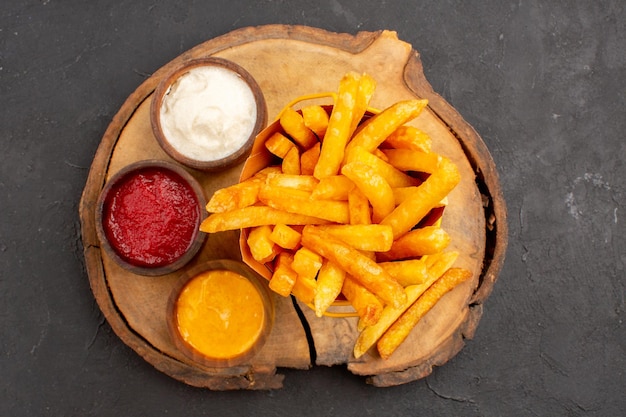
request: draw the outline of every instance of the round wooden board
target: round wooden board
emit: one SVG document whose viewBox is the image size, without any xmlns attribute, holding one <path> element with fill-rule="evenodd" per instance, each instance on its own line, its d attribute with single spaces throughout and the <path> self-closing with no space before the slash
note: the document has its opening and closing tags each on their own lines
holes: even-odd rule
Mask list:
<svg viewBox="0 0 626 417">
<path fill-rule="evenodd" d="M 111 122 L 96 153 L 81 200 L 80 213 L 85 260 L 92 291 L 104 315 L 118 336 L 147 361 L 161 371 L 188 384 L 217 390 L 236 389 L 269 389 L 282 387 L 283 377 L 275 372 L 279 368 L 306 369 L 313 365 L 310 352 L 314 352 L 315 365 L 346 364 L 349 371 L 367 377 L 367 382 L 380 386 L 398 385 L 424 377 L 432 371 L 432 366 L 444 364 L 462 348 L 464 339 L 472 337 L 482 314 L 482 304 L 489 295 L 503 263 L 507 240 L 506 210 L 493 160 L 481 139 L 453 108 L 434 92 L 425 79 L 419 57 L 409 44 L 398 40 L 395 33 L 388 31 L 339 34 L 302 26 L 271 25 L 241 29 L 203 43 L 183 54 L 157 71 L 133 92 Z M 450 158 L 459 166 L 464 179 L 450 195 L 443 226 L 452 236 L 451 248 L 463 253 L 456 265 L 472 270 L 475 278 L 446 295 L 418 325 L 407 340 L 390 359 L 384 361 L 372 352 L 355 361 L 351 353 L 356 336 L 356 318 L 317 318 L 308 307 L 302 306 L 304 326 L 290 298 L 275 296 L 276 320 L 270 337 L 261 352 L 247 364 L 227 369 L 204 368 L 186 359 L 175 347 L 168 335 L 165 317 L 166 303 L 178 273 L 157 277 L 138 276 L 121 269 L 100 250 L 94 223 L 95 203 L 108 177 L 130 163 L 145 159 L 170 159 L 159 146 L 151 131 L 149 115 L 150 99 L 159 81 L 176 65 L 187 60 L 207 56 L 215 56 L 231 60 L 248 70 L 260 85 L 266 100 L 270 117 L 275 117 L 286 103 L 304 94 L 335 91 L 342 75 L 351 70 L 371 74 L 379 82 L 371 106 L 383 108 L 399 100 L 418 97 L 429 99 L 429 107 L 412 124 L 427 132 L 433 139 L 433 150 Z M 202 250 L 189 267 L 210 259 L 240 259 L 237 232 L 226 232 L 209 236 Z M 189 170 L 201 183 L 208 197 L 217 189 L 237 182 L 241 169 L 241 164 L 218 174 Z M 310 329 L 311 347 L 304 327 Z"/>
</svg>

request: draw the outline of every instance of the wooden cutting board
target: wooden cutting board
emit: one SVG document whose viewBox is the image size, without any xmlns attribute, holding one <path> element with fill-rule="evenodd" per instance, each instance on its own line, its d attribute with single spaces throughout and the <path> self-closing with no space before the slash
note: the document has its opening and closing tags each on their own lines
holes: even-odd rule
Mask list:
<svg viewBox="0 0 626 417">
<path fill-rule="evenodd" d="M 424 77 L 418 53 L 391 31 L 361 32 L 355 35 L 334 33 L 303 26 L 270 25 L 240 29 L 201 44 L 181 55 L 157 71 L 130 95 L 108 127 L 94 158 L 79 208 L 86 265 L 92 291 L 105 317 L 121 340 L 159 370 L 187 384 L 216 390 L 237 389 L 271 389 L 282 387 L 283 376 L 277 373 L 278 368 L 307 369 L 314 365 L 347 365 L 348 371 L 365 377 L 366 381 L 377 386 L 397 385 L 422 378 L 454 356 L 473 335 L 482 314 L 482 304 L 489 295 L 501 268 L 507 243 L 506 210 L 493 160 L 481 139 L 453 108 L 434 92 Z M 98 196 L 108 178 L 123 167 L 138 160 L 155 159 L 171 160 L 159 146 L 152 133 L 149 115 L 150 100 L 158 82 L 177 65 L 188 60 L 215 55 L 243 66 L 258 82 L 265 97 L 270 118 L 274 118 L 289 101 L 306 94 L 335 91 L 340 78 L 348 71 L 367 72 L 379 83 L 371 105 L 381 109 L 402 99 L 427 98 L 430 106 L 412 123 L 433 137 L 433 150 L 452 159 L 460 168 L 464 180 L 450 195 L 442 226 L 452 237 L 451 248 L 462 253 L 456 265 L 471 270 L 475 278 L 447 294 L 418 325 L 405 342 L 389 360 L 382 360 L 373 351 L 355 361 L 351 351 L 357 336 L 355 318 L 317 318 L 307 306 L 294 306 L 291 299 L 274 295 L 276 318 L 270 337 L 260 353 L 247 364 L 227 369 L 205 368 L 192 362 L 176 349 L 168 334 L 165 315 L 167 299 L 180 272 L 158 277 L 139 276 L 121 269 L 101 250 L 95 229 L 95 207 Z M 237 232 L 225 232 L 209 236 L 199 254 L 188 267 L 213 259 L 241 259 Z M 189 169 L 202 185 L 208 198 L 217 189 L 237 182 L 241 169 L 241 164 L 219 173 L 206 173 Z"/>
</svg>

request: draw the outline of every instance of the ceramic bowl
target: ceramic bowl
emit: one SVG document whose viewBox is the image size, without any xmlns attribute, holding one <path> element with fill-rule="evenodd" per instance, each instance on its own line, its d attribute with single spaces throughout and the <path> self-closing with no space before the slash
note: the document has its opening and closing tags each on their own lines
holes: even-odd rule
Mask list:
<svg viewBox="0 0 626 417">
<path fill-rule="evenodd" d="M 211 171 L 219 170 L 238 163 L 246 157 L 252 146 L 255 137 L 267 122 L 266 103 L 261 89 L 250 73 L 236 63 L 216 57 L 206 57 L 187 61 L 175 68 L 160 81 L 152 97 L 150 115 L 153 134 L 164 151 L 175 160 L 184 165 L 198 170 Z"/>
<path fill-rule="evenodd" d="M 104 252 L 119 265 L 125 269 L 136 274 L 152 276 L 164 275 L 178 270 L 188 263 L 200 249 L 207 235 L 199 230 L 199 226 L 205 216 L 204 209 L 206 198 L 200 185 L 194 177 L 183 168 L 171 162 L 155 160 L 145 160 L 128 165 L 116 173 L 107 181 L 100 194 L 95 211 L 96 219 L 96 231 Z M 184 226 L 178 225 L 174 227 L 168 226 L 172 222 L 183 222 Z M 184 206 L 174 200 L 175 197 L 187 202 Z M 170 194 L 164 193 L 163 187 L 168 187 Z M 148 193 L 139 197 L 142 192 Z M 123 194 L 130 198 L 122 198 Z"/>
<path fill-rule="evenodd" d="M 167 308 L 168 330 L 174 345 L 189 359 L 198 364 L 209 367 L 230 367 L 249 362 L 263 347 L 272 328 L 274 320 L 274 305 L 266 283 L 250 268 L 242 262 L 224 259 L 210 261 L 187 271 L 179 278 L 170 295 Z"/>
</svg>

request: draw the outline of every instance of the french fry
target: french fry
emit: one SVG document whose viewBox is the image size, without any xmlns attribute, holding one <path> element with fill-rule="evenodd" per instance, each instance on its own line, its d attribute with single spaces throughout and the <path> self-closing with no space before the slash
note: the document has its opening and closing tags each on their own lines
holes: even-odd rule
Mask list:
<svg viewBox="0 0 626 417">
<path fill-rule="evenodd" d="M 404 187 L 392 188 L 393 193 L 396 206 L 399 205 L 407 199 L 411 194 L 417 190 L 417 186 L 412 186 L 408 187 Z"/>
<path fill-rule="evenodd" d="M 403 305 L 406 301 L 406 295 L 400 285 L 374 261 L 330 234 L 313 227 L 304 227 L 302 235 L 302 245 L 339 265 L 349 274 L 361 284 L 385 302 L 398 307 Z"/>
<path fill-rule="evenodd" d="M 288 135 L 303 149 L 308 149 L 315 144 L 318 140 L 313 131 L 306 126 L 302 117 L 301 114 L 291 108 L 286 108 L 284 112 L 281 115 L 279 122 L 286 133 Z"/>
<path fill-rule="evenodd" d="M 374 346 L 379 339 L 384 333 L 397 319 L 405 311 L 437 280 L 452 266 L 458 254 L 450 253 L 443 256 L 435 256 L 430 264 L 424 261 L 428 269 L 425 281 L 419 284 L 411 285 L 405 287 L 405 292 L 407 296 L 407 303 L 400 308 L 395 308 L 391 306 L 385 306 L 380 318 L 375 324 L 368 327 L 362 328 L 355 344 L 353 352 L 357 359 Z"/>
<path fill-rule="evenodd" d="M 269 282 L 269 289 L 284 297 L 289 297 L 297 279 L 297 273 L 290 267 L 293 260 L 293 255 L 287 252 L 280 252 L 278 255 L 274 263 L 274 270 Z"/>
<path fill-rule="evenodd" d="M 371 211 L 368 198 L 357 188 L 355 188 L 350 191 L 348 196 L 349 214 L 349 223 L 354 225 L 359 224 L 371 224 Z"/>
<path fill-rule="evenodd" d="M 295 283 L 292 289 L 292 294 L 299 300 L 308 305 L 311 305 L 314 301 L 316 291 L 317 283 L 315 279 L 299 275 L 298 276 Z"/>
<path fill-rule="evenodd" d="M 456 251 L 450 251 L 448 252 L 442 252 L 434 255 L 430 255 L 424 258 L 424 261 L 429 270 L 429 274 L 438 278 L 444 274 L 452 266 L 460 254 Z"/>
<path fill-rule="evenodd" d="M 317 143 L 307 150 L 302 153 L 300 159 L 301 175 L 313 175 L 315 167 L 319 159 L 321 146 L 321 142 L 317 142 Z"/>
<path fill-rule="evenodd" d="M 354 72 L 350 72 L 343 77 L 340 81 L 337 98 L 330 116 L 327 130 L 323 140 L 319 159 L 314 171 L 314 176 L 319 179 L 338 174 L 342 162 L 344 158 L 345 147 L 351 136 L 352 122 L 355 112 L 356 98 L 358 93 L 360 76 Z"/>
<path fill-rule="evenodd" d="M 292 294 L 299 300 L 307 304 L 312 304 L 316 289 L 316 283 L 315 279 L 306 276 L 300 275 L 293 269 L 294 255 L 287 252 L 281 252 L 278 256 L 274 264 L 274 271 L 270 280 L 269 287 L 274 291 L 281 295 L 286 297 Z"/>
<path fill-rule="evenodd" d="M 356 146 L 361 146 L 371 152 L 375 149 L 393 132 L 400 126 L 411 120 L 419 115 L 424 107 L 428 104 L 428 100 L 405 100 L 393 104 L 378 114 L 372 117 L 371 121 L 353 137 L 346 149 L 346 154 L 349 154 L 352 148 Z"/>
<path fill-rule="evenodd" d="M 323 264 L 323 260 L 320 255 L 305 247 L 302 247 L 296 251 L 293 257 L 293 261 L 291 265 L 292 269 L 297 272 L 300 277 L 307 278 L 315 280 L 318 272 Z"/>
<path fill-rule="evenodd" d="M 294 189 L 306 191 L 313 191 L 316 187 L 319 181 L 315 177 L 308 175 L 296 175 L 281 173 L 272 173 L 267 176 L 266 184 L 270 186 L 291 188 Z"/>
<path fill-rule="evenodd" d="M 389 251 L 378 253 L 378 261 L 389 261 L 414 258 L 437 253 L 443 251 L 448 245 L 450 241 L 450 235 L 443 229 L 436 226 L 428 226 L 417 229 L 411 230 L 393 242 Z"/>
<path fill-rule="evenodd" d="M 267 176 L 281 170 L 277 167 L 269 167 L 263 169 L 247 180 L 215 191 L 205 208 L 210 213 L 220 213 L 250 206 L 258 202 L 258 195 L 260 184 L 266 180 Z"/>
<path fill-rule="evenodd" d="M 281 168 L 279 166 L 273 165 L 264 168 L 257 172 L 251 177 L 247 180 L 243 181 L 258 181 L 261 183 L 265 182 L 268 176 L 280 173 L 281 172 Z"/>
<path fill-rule="evenodd" d="M 431 285 L 387 330 L 377 342 L 377 348 L 380 355 L 383 359 L 388 359 L 396 349 L 406 338 L 418 322 L 424 317 L 444 295 L 463 282 L 471 278 L 472 274 L 470 271 L 458 268 L 451 268 L 440 278 Z"/>
<path fill-rule="evenodd" d="M 293 176 L 285 177 L 283 173 L 276 182 L 281 182 L 289 186 L 274 185 L 269 183 L 269 181 L 259 187 L 259 201 L 267 205 L 269 200 L 273 198 L 279 198 L 303 200 L 307 201 L 311 199 L 311 191 L 292 186 L 299 181 L 295 181 L 291 182 L 291 178 L 295 178 Z"/>
<path fill-rule="evenodd" d="M 359 86 L 357 92 L 356 101 L 350 129 L 350 137 L 354 133 L 358 125 L 360 124 L 367 109 L 372 96 L 376 87 L 376 82 L 372 77 L 367 74 L 362 74 L 359 80 Z"/>
<path fill-rule="evenodd" d="M 273 229 L 268 225 L 263 225 L 252 228 L 248 234 L 247 241 L 251 253 L 254 259 L 260 263 L 265 263 L 274 259 L 280 250 L 279 250 L 277 246 L 270 238 Z"/>
<path fill-rule="evenodd" d="M 293 225 L 320 224 L 328 223 L 328 221 L 315 217 L 301 214 L 297 214 L 265 206 L 250 206 L 222 213 L 215 213 L 208 216 L 200 225 L 200 231 L 207 233 L 215 233 L 230 230 L 234 230 L 259 226 L 264 225 L 273 225 L 281 223 Z"/>
<path fill-rule="evenodd" d="M 387 157 L 380 148 L 376 148 L 375 150 L 371 152 L 372 154 L 373 155 L 377 157 L 383 161 L 388 163 L 388 161 Z"/>
<path fill-rule="evenodd" d="M 206 210 L 210 213 L 221 213 L 253 205 L 258 201 L 258 194 L 260 185 L 260 181 L 249 180 L 228 187 L 217 190 L 206 205 Z"/>
<path fill-rule="evenodd" d="M 422 289 L 420 285 L 413 285 L 405 288 L 405 292 L 407 296 L 407 305 L 400 308 L 395 308 L 391 306 L 385 306 L 380 313 L 378 320 L 372 324 L 359 326 L 360 332 L 353 349 L 354 356 L 358 359 L 371 348 L 400 315 L 423 293 L 427 287 Z"/>
<path fill-rule="evenodd" d="M 378 156 L 368 151 L 364 148 L 360 146 L 354 146 L 349 154 L 347 154 L 345 163 L 348 164 L 352 162 L 360 162 L 369 166 L 386 180 L 392 188 L 414 186 L 419 185 L 420 181 L 417 179 L 412 177 L 401 171 Z M 381 151 L 382 156 L 386 159 L 386 155 Z"/>
<path fill-rule="evenodd" d="M 295 230 L 291 227 L 285 224 L 277 224 L 273 229 L 269 237 L 274 243 L 283 248 L 288 249 L 294 249 L 300 244 L 301 236 L 299 232 Z"/>
<path fill-rule="evenodd" d="M 290 150 L 296 146 L 292 141 L 283 134 L 279 132 L 276 132 L 267 139 L 265 143 L 265 147 L 273 154 L 277 156 L 281 159 L 285 157 Z"/>
<path fill-rule="evenodd" d="M 360 319 L 359 322 L 361 326 L 371 326 L 378 322 L 383 311 L 384 306 L 378 298 L 371 292 L 364 287 L 352 277 L 347 275 L 344 280 L 342 291 L 343 294 L 353 307 Z"/>
<path fill-rule="evenodd" d="M 311 197 L 314 199 L 338 200 L 347 201 L 349 192 L 356 186 L 350 179 L 343 175 L 336 175 L 320 179 L 313 191 Z"/>
<path fill-rule="evenodd" d="M 413 259 L 409 260 L 390 262 L 378 262 L 381 267 L 395 279 L 398 283 L 404 287 L 411 285 L 421 284 L 427 280 L 429 275 L 428 268 L 425 262 L 420 259 Z"/>
<path fill-rule="evenodd" d="M 356 249 L 362 251 L 386 252 L 392 248 L 393 240 L 393 234 L 390 226 L 376 224 L 360 225 L 333 225 L 319 226 L 318 229 L 324 231 L 337 238 Z"/>
<path fill-rule="evenodd" d="M 366 164 L 359 162 L 352 162 L 342 167 L 341 173 L 353 181 L 368 199 L 373 209 L 372 216 L 373 223 L 377 223 L 391 213 L 395 207 L 395 201 L 391 187 L 383 177 L 378 174 Z"/>
<path fill-rule="evenodd" d="M 300 156 L 299 151 L 295 146 L 289 150 L 283 159 L 281 166 L 282 172 L 286 174 L 297 175 L 301 174 L 300 160 Z"/>
<path fill-rule="evenodd" d="M 260 187 L 259 196 L 259 200 L 268 206 L 296 214 L 298 214 L 315 217 L 333 222 L 346 224 L 349 220 L 348 202 L 325 200 L 314 200 L 310 199 L 310 193 L 300 190 L 292 189 L 284 187 L 273 187 L 265 185 Z"/>
<path fill-rule="evenodd" d="M 399 127 L 385 139 L 381 147 L 399 149 L 407 149 L 421 151 L 427 153 L 431 151 L 432 141 L 428 134 L 412 126 L 408 126 L 404 125 Z"/>
<path fill-rule="evenodd" d="M 288 297 L 291 293 L 296 282 L 297 278 L 297 273 L 290 268 L 286 266 L 282 266 L 275 269 L 270 279 L 269 284 L 269 288 L 274 292 L 284 297 Z"/>
<path fill-rule="evenodd" d="M 302 108 L 302 114 L 304 125 L 313 131 L 318 138 L 323 138 L 327 129 L 329 121 L 329 116 L 322 106 L 316 105 L 310 105 Z"/>
<path fill-rule="evenodd" d="M 332 261 L 326 260 L 319 271 L 317 280 L 317 284 L 314 299 L 315 312 L 317 317 L 322 317 L 328 308 L 335 300 L 341 292 L 345 277 L 345 271 Z"/>
<path fill-rule="evenodd" d="M 457 185 L 460 180 L 460 175 L 458 170 L 454 164 L 443 157 L 438 169 L 432 174 L 403 202 L 398 206 L 386 217 L 381 222 L 381 224 L 391 225 L 394 232 L 394 239 L 397 239 L 413 228 L 433 207 L 437 206 L 444 197 Z"/>
<path fill-rule="evenodd" d="M 391 165 L 402 171 L 410 171 L 421 172 L 431 174 L 437 170 L 443 157 L 435 153 L 427 153 L 417 150 L 395 149 L 383 149 L 382 151 L 387 157 L 387 159 Z"/>
</svg>

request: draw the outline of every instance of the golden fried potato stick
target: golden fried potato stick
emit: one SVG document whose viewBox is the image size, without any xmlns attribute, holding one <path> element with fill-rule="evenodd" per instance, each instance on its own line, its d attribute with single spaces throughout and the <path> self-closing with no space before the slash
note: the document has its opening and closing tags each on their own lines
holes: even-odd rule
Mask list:
<svg viewBox="0 0 626 417">
<path fill-rule="evenodd" d="M 347 201 L 349 192 L 356 186 L 350 179 L 343 175 L 335 175 L 320 179 L 313 192 L 311 197 L 314 199 L 319 199 L 338 200 Z"/>
<path fill-rule="evenodd" d="M 304 175 L 313 175 L 315 167 L 319 159 L 321 147 L 321 143 L 319 142 L 310 148 L 302 153 L 300 158 L 301 174 Z"/>
<path fill-rule="evenodd" d="M 371 224 L 371 209 L 367 197 L 357 188 L 355 188 L 350 191 L 348 196 L 349 214 L 349 223 L 354 225 L 361 224 Z"/>
<path fill-rule="evenodd" d="M 383 149 L 382 151 L 386 156 L 389 163 L 393 166 L 402 171 L 413 171 L 431 174 L 437 170 L 441 161 L 442 157 L 435 153 L 431 152 L 427 153 L 417 150 L 395 149 Z"/>
<path fill-rule="evenodd" d="M 366 150 L 362 146 L 357 146 L 352 149 L 349 155 L 346 156 L 345 164 L 348 164 L 352 162 L 360 162 L 369 166 L 386 180 L 392 188 L 415 186 L 420 184 L 419 180 L 408 175 L 382 159 L 378 156 Z M 385 159 L 387 158 L 384 153 L 380 152 Z"/>
<path fill-rule="evenodd" d="M 472 277 L 472 273 L 468 270 L 457 268 L 451 268 L 440 278 L 429 287 L 388 329 L 377 342 L 377 350 L 383 359 L 388 359 L 396 349 L 406 338 L 410 332 L 424 315 L 426 315 L 443 296 L 458 285 Z"/>
<path fill-rule="evenodd" d="M 305 126 L 312 130 L 319 139 L 323 138 L 327 129 L 329 121 L 329 116 L 322 106 L 318 105 L 310 105 L 302 108 L 302 115 Z"/>
<path fill-rule="evenodd" d="M 268 167 L 263 169 L 247 180 L 221 189 L 216 190 L 206 206 L 206 210 L 210 213 L 220 213 L 250 206 L 258 202 L 258 194 L 260 185 L 266 180 L 267 176 L 280 171 L 280 167 Z"/>
<path fill-rule="evenodd" d="M 340 81 L 336 102 L 335 102 L 331 113 L 327 130 L 323 140 L 319 159 L 314 171 L 314 176 L 319 179 L 338 174 L 342 162 L 344 157 L 345 148 L 352 134 L 352 121 L 355 114 L 355 109 L 359 87 L 359 82 L 360 76 L 353 72 L 345 74 Z"/>
<path fill-rule="evenodd" d="M 399 205 L 408 198 L 411 194 L 417 190 L 417 186 L 411 186 L 409 187 L 402 187 L 392 188 L 392 190 L 394 195 L 395 205 Z"/>
<path fill-rule="evenodd" d="M 344 280 L 342 291 L 343 294 L 353 307 L 359 317 L 359 326 L 371 326 L 378 322 L 384 307 L 381 301 L 371 292 L 364 287 L 356 280 L 348 274 Z"/>
<path fill-rule="evenodd" d="M 269 283 L 269 287 L 271 290 L 284 297 L 288 297 L 290 294 L 297 280 L 297 274 L 291 267 L 292 256 L 286 252 L 281 252 L 274 263 L 274 269 Z"/>
<path fill-rule="evenodd" d="M 373 155 L 377 157 L 383 161 L 388 163 L 387 157 L 380 148 L 376 148 L 375 150 L 371 152 L 372 154 Z"/>
<path fill-rule="evenodd" d="M 376 82 L 369 74 L 362 74 L 359 80 L 359 85 L 357 93 L 355 106 L 350 129 L 350 136 L 352 136 L 366 113 L 370 101 L 376 88 Z"/>
<path fill-rule="evenodd" d="M 315 279 L 308 277 L 302 276 L 298 274 L 296 281 L 292 289 L 292 293 L 297 299 L 306 304 L 309 305 L 313 303 L 317 285 L 317 283 Z"/>
<path fill-rule="evenodd" d="M 384 252 L 390 250 L 393 244 L 393 233 L 390 226 L 377 224 L 360 224 L 356 225 L 327 225 L 319 226 L 318 229 L 327 232 L 331 235 L 341 240 L 345 243 L 360 251 L 367 251 Z"/>
<path fill-rule="evenodd" d="M 425 261 L 428 271 L 425 282 L 419 284 L 406 286 L 405 290 L 407 297 L 407 303 L 402 308 L 395 308 L 391 306 L 385 306 L 380 318 L 376 324 L 364 328 L 360 328 L 361 332 L 358 337 L 354 347 L 354 355 L 357 359 L 370 349 L 396 320 L 407 309 L 438 279 L 451 267 L 458 257 L 458 252 L 437 254 L 427 259 L 431 262 Z"/>
<path fill-rule="evenodd" d="M 312 200 L 308 192 L 301 190 L 283 187 L 275 187 L 267 185 L 262 185 L 259 191 L 259 200 L 268 206 L 296 214 L 311 216 L 337 223 L 347 224 L 349 220 L 348 202 L 327 200 Z"/>
<path fill-rule="evenodd" d="M 406 295 L 400 285 L 374 261 L 355 249 L 329 234 L 314 227 L 307 227 L 303 228 L 302 239 L 302 245 L 339 265 L 358 282 L 385 302 L 397 307 L 402 306 L 406 301 Z"/>
<path fill-rule="evenodd" d="M 254 227 L 264 225 L 273 225 L 281 223 L 293 225 L 320 224 L 328 223 L 328 221 L 323 219 L 306 215 L 292 213 L 266 206 L 251 206 L 222 213 L 215 213 L 208 216 L 200 225 L 200 231 L 207 233 L 214 233 L 223 231 Z"/>
<path fill-rule="evenodd" d="M 359 188 L 369 201 L 373 209 L 372 216 L 372 222 L 377 223 L 391 213 L 395 207 L 395 200 L 392 189 L 386 180 L 367 165 L 361 162 L 352 162 L 342 167 L 341 173 L 350 179 Z"/>
<path fill-rule="evenodd" d="M 322 317 L 328 308 L 335 300 L 341 292 L 346 274 L 344 270 L 336 264 L 329 260 L 325 260 L 318 274 L 317 283 L 314 299 L 314 304 L 315 312 L 317 317 Z"/>
<path fill-rule="evenodd" d="M 300 161 L 300 157 L 299 150 L 295 147 L 288 151 L 283 160 L 281 165 L 282 171 L 284 174 L 299 175 L 301 172 Z"/>
<path fill-rule="evenodd" d="M 315 177 L 308 175 L 299 175 L 280 173 L 272 173 L 267 175 L 266 184 L 270 186 L 291 188 L 306 191 L 313 191 L 316 187 L 319 181 Z"/>
<path fill-rule="evenodd" d="M 377 261 L 389 261 L 414 258 L 441 252 L 447 247 L 451 239 L 448 233 L 442 228 L 435 226 L 428 226 L 417 229 L 411 230 L 393 242 L 392 246 L 388 251 L 379 253 L 377 257 Z"/>
<path fill-rule="evenodd" d="M 316 143 L 318 139 L 314 132 L 305 125 L 303 118 L 300 113 L 289 107 L 282 112 L 279 122 L 286 134 L 292 138 L 301 148 L 308 149 Z"/>
<path fill-rule="evenodd" d="M 286 249 L 295 249 L 300 243 L 301 238 L 301 234 L 288 225 L 284 224 L 278 224 L 274 226 L 274 227 L 270 235 L 270 239 L 279 246 Z"/>
<path fill-rule="evenodd" d="M 432 255 L 422 258 L 428 269 L 430 275 L 437 277 L 437 278 L 443 275 L 454 263 L 458 258 L 460 252 L 454 251 L 450 251 L 448 252 L 443 252 Z"/>
<path fill-rule="evenodd" d="M 425 262 L 420 259 L 412 259 L 408 260 L 389 262 L 378 262 L 380 266 L 394 278 L 398 283 L 404 287 L 411 285 L 421 284 L 427 280 L 429 276 L 428 268 Z"/>
<path fill-rule="evenodd" d="M 258 227 L 251 228 L 247 238 L 247 242 L 253 257 L 258 263 L 265 263 L 273 260 L 280 251 L 280 250 L 277 246 L 270 238 L 272 231 L 272 227 L 268 225 L 256 226 Z"/>
<path fill-rule="evenodd" d="M 312 191 L 292 186 L 300 181 L 296 180 L 290 183 L 290 178 L 281 176 L 277 182 L 285 182 L 285 184 L 289 186 L 283 186 L 271 184 L 267 181 L 259 187 L 259 201 L 264 204 L 268 205 L 266 201 L 276 196 L 284 198 L 303 200 L 310 200 Z M 290 176 L 291 178 L 295 178 L 295 176 Z"/>
<path fill-rule="evenodd" d="M 302 247 L 294 253 L 293 260 L 290 267 L 299 274 L 297 276 L 315 280 L 318 272 L 322 266 L 323 260 L 320 255 L 305 247 Z"/>
<path fill-rule="evenodd" d="M 261 182 L 260 181 L 248 180 L 216 191 L 206 205 L 206 210 L 210 213 L 221 213 L 253 205 L 258 201 L 258 195 Z"/>
<path fill-rule="evenodd" d="M 422 151 L 426 153 L 431 152 L 432 140 L 428 134 L 412 126 L 404 125 L 399 127 L 391 134 L 387 137 L 381 146 L 385 148 L 406 149 Z"/>
<path fill-rule="evenodd" d="M 265 146 L 272 154 L 277 156 L 281 159 L 285 157 L 291 148 L 296 148 L 296 144 L 295 144 L 288 138 L 280 132 L 276 132 L 269 137 L 265 142 Z"/>
<path fill-rule="evenodd" d="M 353 147 L 360 146 L 371 152 L 375 150 L 385 139 L 399 127 L 418 116 L 426 105 L 428 104 L 428 100 L 419 100 L 415 99 L 400 101 L 393 104 L 378 114 L 372 117 L 370 121 L 361 129 L 354 136 L 347 146 L 345 153 L 349 155 Z"/>
<path fill-rule="evenodd" d="M 432 174 L 404 201 L 398 206 L 387 216 L 380 223 L 392 226 L 395 240 L 409 231 L 421 220 L 429 213 L 432 208 L 437 206 L 460 181 L 460 175 L 456 166 L 446 158 L 442 158 L 437 170 Z"/>
</svg>

